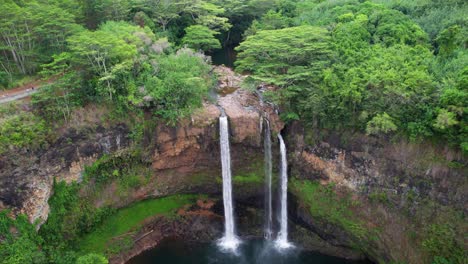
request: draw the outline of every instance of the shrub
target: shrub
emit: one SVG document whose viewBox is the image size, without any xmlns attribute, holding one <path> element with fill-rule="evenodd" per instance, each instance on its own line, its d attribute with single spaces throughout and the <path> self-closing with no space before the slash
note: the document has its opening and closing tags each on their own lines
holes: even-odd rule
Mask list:
<svg viewBox="0 0 468 264">
<path fill-rule="evenodd" d="M 34 114 L 27 112 L 13 115 L 2 118 L 0 118 L 0 154 L 10 148 L 25 148 L 29 150 L 35 150 L 39 149 L 47 143 L 47 139 L 49 132 L 49 128 L 44 120 Z"/>
</svg>

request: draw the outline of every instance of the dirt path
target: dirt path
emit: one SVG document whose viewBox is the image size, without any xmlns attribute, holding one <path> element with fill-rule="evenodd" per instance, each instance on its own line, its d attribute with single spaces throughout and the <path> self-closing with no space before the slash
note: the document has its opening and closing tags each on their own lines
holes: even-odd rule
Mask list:
<svg viewBox="0 0 468 264">
<path fill-rule="evenodd" d="M 49 79 L 44 81 L 45 80 L 36 80 L 32 82 L 11 89 L 0 91 L 0 104 L 2 104 L 21 99 L 28 97 L 33 94 L 37 92 L 43 85 L 48 84 L 52 82 L 57 78 L 53 77 Z"/>
<path fill-rule="evenodd" d="M 39 87 L 33 89 L 29 88 L 25 89 L 27 90 L 18 91 L 17 93 L 9 95 L 10 94 L 4 95 L 0 95 L 0 104 L 2 104 L 17 100 L 28 97 L 29 96 L 39 91 Z"/>
</svg>

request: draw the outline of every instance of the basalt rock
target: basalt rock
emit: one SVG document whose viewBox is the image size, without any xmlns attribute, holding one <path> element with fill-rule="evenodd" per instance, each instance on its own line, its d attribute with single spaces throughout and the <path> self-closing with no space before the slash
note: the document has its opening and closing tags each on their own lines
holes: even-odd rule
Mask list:
<svg viewBox="0 0 468 264">
<path fill-rule="evenodd" d="M 136 190 L 124 199 L 115 195 L 115 187 L 111 184 L 102 193 L 102 199 L 95 202 L 96 207 L 106 205 L 118 208 L 139 200 L 158 197 L 178 193 L 208 193 L 221 194 L 220 183 L 219 117 L 222 109 L 228 115 L 231 134 L 231 144 L 232 162 L 235 176 L 237 168 L 249 167 L 255 161 L 263 159 L 261 139 L 262 135 L 262 117 L 266 115 L 270 117 L 274 132 L 278 133 L 284 126 L 270 105 L 261 105 L 257 94 L 236 88 L 230 94 L 219 97 L 216 102 L 205 102 L 191 117 L 181 121 L 175 126 L 169 126 L 162 123 L 157 125 L 155 129 L 145 132 L 143 146 L 146 153 L 150 153 L 145 159 L 152 169 L 151 183 Z M 64 132 L 58 131 L 57 140 L 42 152 L 9 153 L 0 157 L 0 206 L 13 209 L 15 213 L 26 213 L 32 222 L 38 219 L 42 222 L 46 220 L 48 213 L 48 200 L 52 192 L 52 186 L 54 179 L 67 182 L 80 181 L 85 166 L 90 165 L 104 154 L 119 155 L 139 142 L 131 142 L 130 137 L 131 128 L 124 124 L 105 127 L 85 122 L 80 128 L 64 128 Z M 239 85 L 241 77 L 225 69 L 220 71 L 231 75 L 232 85 Z"/>
<path fill-rule="evenodd" d="M 393 140 L 383 137 L 371 137 L 357 133 L 341 133 L 305 129 L 298 122 L 287 128 L 288 140 L 290 150 L 291 176 L 299 181 L 318 181 L 324 186 L 329 186 L 337 195 L 347 196 L 358 205 L 352 207 L 353 212 L 364 225 L 366 229 L 373 230 L 374 236 L 362 238 L 329 221 L 325 217 L 311 218 L 308 206 L 299 197 L 291 196 L 291 203 L 296 205 L 291 207 L 292 218 L 317 234 L 333 245 L 351 248 L 357 247 L 375 262 L 383 263 L 403 261 L 407 263 L 426 263 L 430 261 L 426 251 L 421 248 L 421 240 L 425 238 L 426 227 L 434 223 L 442 223 L 446 221 L 453 226 L 463 225 L 463 219 L 456 223 L 451 220 L 444 220 L 445 211 L 455 211 L 466 214 L 468 202 L 466 192 L 468 188 L 467 173 L 467 163 L 462 153 L 432 144 L 409 142 L 405 139 Z M 416 221 L 425 221 L 423 225 Z M 414 236 L 419 237 L 416 242 Z"/>
<path fill-rule="evenodd" d="M 88 128 L 78 131 L 72 128 L 63 133 L 56 141 L 45 150 L 35 153 L 26 151 L 18 153 L 10 152 L 0 157 L 1 162 L 0 171 L 0 205 L 4 208 L 11 208 L 14 212 L 27 214 L 31 222 L 39 219 L 42 223 L 47 217 L 49 209 L 47 202 L 51 194 L 54 178 L 71 182 L 80 180 L 84 166 L 89 165 L 105 153 L 112 153 L 129 145 L 128 129 L 125 125 L 121 124 L 108 128 L 101 127 L 93 128 Z"/>
</svg>

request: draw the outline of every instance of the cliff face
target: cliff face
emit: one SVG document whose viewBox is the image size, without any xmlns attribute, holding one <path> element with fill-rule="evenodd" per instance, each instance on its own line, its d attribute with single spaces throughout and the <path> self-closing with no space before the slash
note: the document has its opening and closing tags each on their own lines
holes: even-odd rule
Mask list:
<svg viewBox="0 0 468 264">
<path fill-rule="evenodd" d="M 373 138 L 360 134 L 340 134 L 323 131 L 306 130 L 299 124 L 295 124 L 288 128 L 288 137 L 291 150 L 290 162 L 292 163 L 291 175 L 294 180 L 290 190 L 297 199 L 293 203 L 293 213 L 297 220 L 334 244 L 355 248 L 364 252 L 376 262 L 403 261 L 409 263 L 430 263 L 431 252 L 422 244 L 433 236 L 431 226 L 436 228 L 448 226 L 454 230 L 461 230 L 465 227 L 463 219 L 457 216 L 467 213 L 467 164 L 462 155 L 447 148 L 421 143 L 412 143 L 403 139 L 391 142 L 384 138 Z M 304 191 L 313 192 L 336 203 L 342 203 L 343 207 L 321 208 L 330 204 L 325 201 L 312 201 L 305 198 Z M 463 247 L 463 235 L 456 235 L 449 239 Z M 308 184 L 312 181 L 320 182 L 319 186 Z M 340 219 L 333 219 L 333 215 L 338 215 Z M 334 197 L 327 194 L 331 189 Z"/>
<path fill-rule="evenodd" d="M 223 94 L 214 102 L 205 102 L 202 108 L 197 110 L 190 119 L 184 120 L 174 127 L 158 124 L 153 131 L 146 131 L 142 145 L 145 150 L 145 163 L 152 167 L 150 180 L 143 186 L 137 187 L 125 197 L 115 195 L 115 185 L 109 184 L 95 201 L 96 207 L 104 206 L 123 207 L 135 201 L 151 197 L 157 197 L 177 193 L 198 192 L 219 194 L 221 190 L 220 185 L 219 122 L 222 107 L 228 117 L 231 136 L 233 175 L 243 173 L 247 170 L 263 171 L 263 167 L 257 169 L 258 161 L 263 159 L 262 148 L 262 121 L 265 114 L 271 115 L 272 129 L 277 133 L 282 129 L 283 125 L 270 106 L 262 105 L 256 94 L 235 88 L 228 94 Z M 85 165 L 90 165 L 105 154 L 120 155 L 134 148 L 134 144 L 141 144 L 130 140 L 131 128 L 124 123 L 104 127 L 97 124 L 86 123 L 78 128 L 68 128 L 44 151 L 36 153 L 10 153 L 0 156 L 0 208 L 11 208 L 14 212 L 27 214 L 32 222 L 38 219 L 42 222 L 46 220 L 49 210 L 47 202 L 51 194 L 54 179 L 58 181 L 64 180 L 68 182 L 81 180 Z M 230 85 L 239 85 L 240 77 L 227 68 L 217 68 L 217 73 L 223 75 L 219 87 L 221 91 Z"/>
<path fill-rule="evenodd" d="M 427 263 L 431 256 L 423 248 L 422 241 L 432 238 L 428 227 L 435 225 L 446 225 L 455 230 L 463 230 L 463 219 L 454 215 L 467 213 L 466 200 L 467 179 L 466 159 L 459 153 L 427 144 L 410 143 L 403 140 L 393 142 L 357 134 L 338 134 L 325 131 L 309 131 L 297 123 L 285 129 L 290 169 L 290 213 L 292 225 L 291 239 L 307 248 L 334 255 L 352 258 L 367 256 L 377 262 L 404 261 L 408 263 Z M 221 171 L 219 143 L 219 117 L 223 109 L 229 119 L 234 190 L 235 201 L 259 209 L 263 209 L 263 115 L 269 118 L 274 142 L 284 125 L 270 105 L 262 103 L 255 94 L 238 88 L 241 78 L 225 68 L 217 68 L 221 78 L 219 89 L 220 96 L 214 101 L 208 101 L 188 119 L 182 121 L 174 127 L 159 124 L 145 132 L 141 142 L 131 141 L 132 128 L 124 123 L 104 126 L 88 122 L 83 126 L 66 129 L 47 150 L 37 153 L 9 153 L 0 157 L 0 208 L 12 208 L 14 212 L 27 214 L 31 221 L 46 219 L 49 211 L 47 202 L 51 194 L 54 180 L 81 181 L 85 166 L 92 164 L 105 154 L 112 156 L 123 156 L 137 148 L 144 149 L 140 161 L 150 170 L 143 183 L 132 187 L 123 194 L 117 194 L 118 182 L 109 182 L 96 194 L 89 194 L 96 208 L 105 206 L 120 208 L 140 200 L 181 193 L 201 193 L 221 197 Z M 152 237 L 148 243 L 142 243 L 130 252 L 125 259 L 154 244 Z M 239 222 L 246 222 L 244 230 L 250 226 L 250 216 Z M 463 233 L 452 238 L 458 243 L 463 240 Z M 260 232 L 261 223 L 254 227 Z M 183 227 L 175 233 L 183 233 Z"/>
<path fill-rule="evenodd" d="M 46 150 L 38 153 L 22 152 L 10 152 L 0 156 L 0 208 L 11 208 L 14 212 L 28 214 L 31 223 L 38 219 L 42 222 L 47 218 L 49 208 L 47 202 L 51 194 L 51 190 L 54 178 L 68 182 L 79 181 L 85 165 L 89 165 L 105 153 L 111 153 L 129 146 L 128 129 L 124 124 L 106 128 L 101 126 L 93 127 L 88 127 L 78 130 L 71 128 L 66 131 Z"/>
</svg>

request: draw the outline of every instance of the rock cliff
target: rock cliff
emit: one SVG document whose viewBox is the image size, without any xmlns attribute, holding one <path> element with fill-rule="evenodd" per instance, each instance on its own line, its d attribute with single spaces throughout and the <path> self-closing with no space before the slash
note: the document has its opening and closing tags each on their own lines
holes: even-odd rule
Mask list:
<svg viewBox="0 0 468 264">
<path fill-rule="evenodd" d="M 173 126 L 158 123 L 145 131 L 142 139 L 137 142 L 132 139 L 132 127 L 126 123 L 103 124 L 89 122 L 59 131 L 57 138 L 45 151 L 12 153 L 0 156 L 0 208 L 11 208 L 15 213 L 26 213 L 32 221 L 45 221 L 49 212 L 48 203 L 54 181 L 81 181 L 85 166 L 91 165 L 104 155 L 124 158 L 136 148 L 143 149 L 138 161 L 150 170 L 143 184 L 134 186 L 123 194 L 116 194 L 116 182 L 110 182 L 93 198 L 94 206 L 120 208 L 140 200 L 181 193 L 202 193 L 221 198 L 221 181 L 218 119 L 223 110 L 229 119 L 235 201 L 261 211 L 263 198 L 263 116 L 269 117 L 273 137 L 283 129 L 289 154 L 291 234 L 293 240 L 307 248 L 334 255 L 352 258 L 368 257 L 376 262 L 385 263 L 401 261 L 409 263 L 427 263 L 431 257 L 421 244 L 432 236 L 428 227 L 432 225 L 447 225 L 454 230 L 464 230 L 464 220 L 456 215 L 467 213 L 467 163 L 462 154 L 431 144 L 408 142 L 403 139 L 390 142 L 385 138 L 374 138 L 359 134 L 309 130 L 296 123 L 285 128 L 272 105 L 262 103 L 257 94 L 239 88 L 242 78 L 226 68 L 215 68 L 220 77 L 217 99 L 208 100 L 190 117 Z M 137 236 L 142 235 L 149 230 L 158 230 L 140 242 L 132 249 L 112 259 L 117 263 L 128 259 L 142 250 L 155 245 L 152 241 L 158 241 L 164 237 L 158 235 L 169 222 L 160 219 L 149 223 Z M 212 215 L 220 216 L 219 210 L 209 217 L 201 216 L 186 217 L 188 222 L 175 229 L 170 225 L 170 232 L 182 236 L 192 220 L 210 221 Z M 205 232 L 198 228 L 203 237 L 210 238 L 220 230 Z M 463 233 L 452 237 L 457 243 L 463 240 Z M 149 111 L 144 121 L 153 122 Z"/>
<path fill-rule="evenodd" d="M 449 230 L 463 230 L 466 226 L 462 217 L 467 211 L 467 163 L 462 154 L 446 147 L 428 143 L 415 143 L 402 139 L 390 141 L 386 138 L 369 137 L 358 133 L 340 133 L 307 129 L 296 123 L 288 128 L 288 137 L 291 150 L 290 161 L 292 165 L 291 174 L 293 181 L 291 191 L 296 198 L 292 202 L 292 213 L 296 220 L 333 244 L 356 249 L 363 252 L 375 262 L 385 263 L 402 261 L 408 263 L 430 263 L 430 250 L 423 244 L 434 238 L 433 229 L 449 227 Z M 463 247 L 463 235 L 458 234 L 446 239 Z M 308 199 L 306 195 L 311 195 L 318 200 Z M 309 182 L 320 182 L 319 187 Z"/>
</svg>

